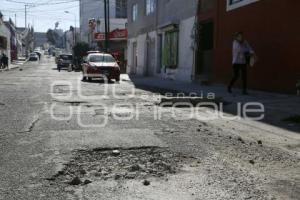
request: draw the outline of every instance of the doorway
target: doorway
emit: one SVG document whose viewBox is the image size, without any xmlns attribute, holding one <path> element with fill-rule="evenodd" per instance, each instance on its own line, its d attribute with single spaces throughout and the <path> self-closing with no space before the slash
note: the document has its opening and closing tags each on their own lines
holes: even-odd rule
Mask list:
<svg viewBox="0 0 300 200">
<path fill-rule="evenodd" d="M 132 62 L 133 60 L 132 65 L 131 74 L 135 75 L 136 73 L 137 75 L 137 43 L 135 42 L 133 43 L 132 56 Z"/>
<path fill-rule="evenodd" d="M 198 42 L 197 46 L 198 46 L 196 53 L 196 67 L 195 71 L 196 79 L 200 79 L 202 81 L 207 81 L 211 78 L 211 74 L 213 65 L 213 59 L 214 39 L 214 25 L 213 21 L 208 21 L 210 22 L 204 22 L 199 24 L 198 38 Z"/>
<path fill-rule="evenodd" d="M 152 76 L 154 75 L 155 67 L 155 39 L 149 39 L 149 41 L 147 43 L 147 61 L 146 66 L 147 64 L 146 69 L 146 76 Z"/>
<path fill-rule="evenodd" d="M 162 65 L 162 52 L 163 42 L 163 38 L 162 34 L 159 34 L 158 36 L 157 51 L 157 60 L 156 69 L 156 73 L 159 74 L 161 73 Z"/>
</svg>

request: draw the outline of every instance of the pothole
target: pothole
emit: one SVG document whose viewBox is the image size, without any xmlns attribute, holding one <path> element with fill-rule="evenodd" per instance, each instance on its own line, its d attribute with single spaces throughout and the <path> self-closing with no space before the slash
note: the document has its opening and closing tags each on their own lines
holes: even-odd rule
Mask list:
<svg viewBox="0 0 300 200">
<path fill-rule="evenodd" d="M 89 102 L 83 101 L 61 101 L 53 100 L 61 104 L 65 105 L 69 106 L 67 105 L 74 106 L 74 107 L 81 106 L 82 104 L 86 104 Z"/>
<path fill-rule="evenodd" d="M 56 94 L 63 94 L 72 92 L 70 90 L 70 86 L 68 85 L 55 85 L 53 88 L 53 93 Z"/>
<path fill-rule="evenodd" d="M 73 102 L 65 102 L 63 103 L 68 104 L 72 106 L 81 106 L 79 105 L 84 104 L 88 102 L 84 102 L 78 101 L 77 102 L 75 101 Z"/>
<path fill-rule="evenodd" d="M 116 150 L 108 149 L 78 150 L 74 152 L 74 155 L 70 162 L 65 164 L 65 167 L 54 176 L 48 180 L 71 184 L 72 185 L 87 184 L 97 180 L 107 180 L 112 179 L 117 180 L 140 179 L 145 179 L 153 177 L 162 178 L 170 174 L 177 174 L 184 165 L 191 162 L 196 159 L 194 158 L 173 152 L 166 148 L 150 147 L 141 147 L 143 148 L 119 149 Z"/>
</svg>

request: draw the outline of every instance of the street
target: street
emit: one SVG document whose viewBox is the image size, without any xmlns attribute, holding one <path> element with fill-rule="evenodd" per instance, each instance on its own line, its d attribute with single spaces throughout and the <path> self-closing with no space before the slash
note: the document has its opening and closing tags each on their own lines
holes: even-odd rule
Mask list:
<svg viewBox="0 0 300 200">
<path fill-rule="evenodd" d="M 218 119 L 208 121 L 200 120 L 196 117 L 186 120 L 191 108 L 183 107 L 174 108 L 159 105 L 159 95 L 162 91 L 140 87 L 129 80 L 121 79 L 120 83 L 106 83 L 96 80 L 89 82 L 81 82 L 81 72 L 57 71 L 54 58 L 45 56 L 39 62 L 27 62 L 22 68 L 0 73 L 0 189 L 0 199 L 6 200 L 21 199 L 96 199 L 164 199 L 219 200 L 232 199 L 274 199 L 295 200 L 300 198 L 300 138 L 299 133 L 278 127 L 255 121 Z M 203 116 L 207 115 L 210 108 L 202 107 L 197 111 Z"/>
</svg>

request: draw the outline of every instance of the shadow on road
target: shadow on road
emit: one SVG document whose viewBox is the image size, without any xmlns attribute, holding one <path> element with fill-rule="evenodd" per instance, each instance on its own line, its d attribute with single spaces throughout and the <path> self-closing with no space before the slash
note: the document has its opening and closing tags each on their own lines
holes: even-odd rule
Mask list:
<svg viewBox="0 0 300 200">
<path fill-rule="evenodd" d="M 224 93 L 226 90 L 226 88 L 217 88 L 216 91 L 214 87 L 206 86 L 200 86 L 200 85 L 195 88 L 189 90 L 189 88 L 186 90 L 192 91 L 198 95 L 192 97 L 198 98 L 202 98 L 204 102 L 207 97 L 208 93 L 215 93 L 217 101 L 223 103 L 223 113 L 236 116 L 239 112 L 239 104 L 242 106 L 250 102 L 255 102 L 263 104 L 265 108 L 265 116 L 260 122 L 276 127 L 291 131 L 300 134 L 300 124 L 287 121 L 286 119 L 296 115 L 300 108 L 300 103 L 299 98 L 290 95 L 267 93 L 256 91 L 251 92 L 251 95 L 247 96 L 240 95 L 230 96 Z M 189 97 L 190 93 L 177 90 L 176 87 L 172 87 L 172 84 L 177 85 L 176 81 L 160 80 L 162 81 L 155 80 L 150 77 L 145 77 L 129 76 L 130 81 L 134 84 L 136 88 L 160 94 L 164 96 L 166 95 L 170 96 L 170 95 L 174 98 L 180 99 L 182 94 L 186 96 L 183 98 Z M 247 115 L 250 117 L 256 117 L 257 114 L 251 113 Z M 195 86 L 191 84 L 190 88 Z M 172 88 L 174 89 L 167 89 Z"/>
</svg>

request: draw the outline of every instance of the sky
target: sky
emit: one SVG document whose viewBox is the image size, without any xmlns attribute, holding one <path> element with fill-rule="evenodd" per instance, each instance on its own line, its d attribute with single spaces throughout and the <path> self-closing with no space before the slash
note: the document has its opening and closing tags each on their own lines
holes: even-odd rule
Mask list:
<svg viewBox="0 0 300 200">
<path fill-rule="evenodd" d="M 28 6 L 27 24 L 34 27 L 35 32 L 46 32 L 49 28 L 54 29 L 56 21 L 60 23 L 58 28 L 65 30 L 68 30 L 70 26 L 75 26 L 75 15 L 77 27 L 79 26 L 79 0 L 0 0 L 0 10 L 4 16 L 4 20 L 8 20 L 10 18 L 15 22 L 16 18 L 16 23 L 18 27 L 25 27 L 25 4 L 29 5 Z M 65 13 L 66 10 L 70 13 Z"/>
</svg>

